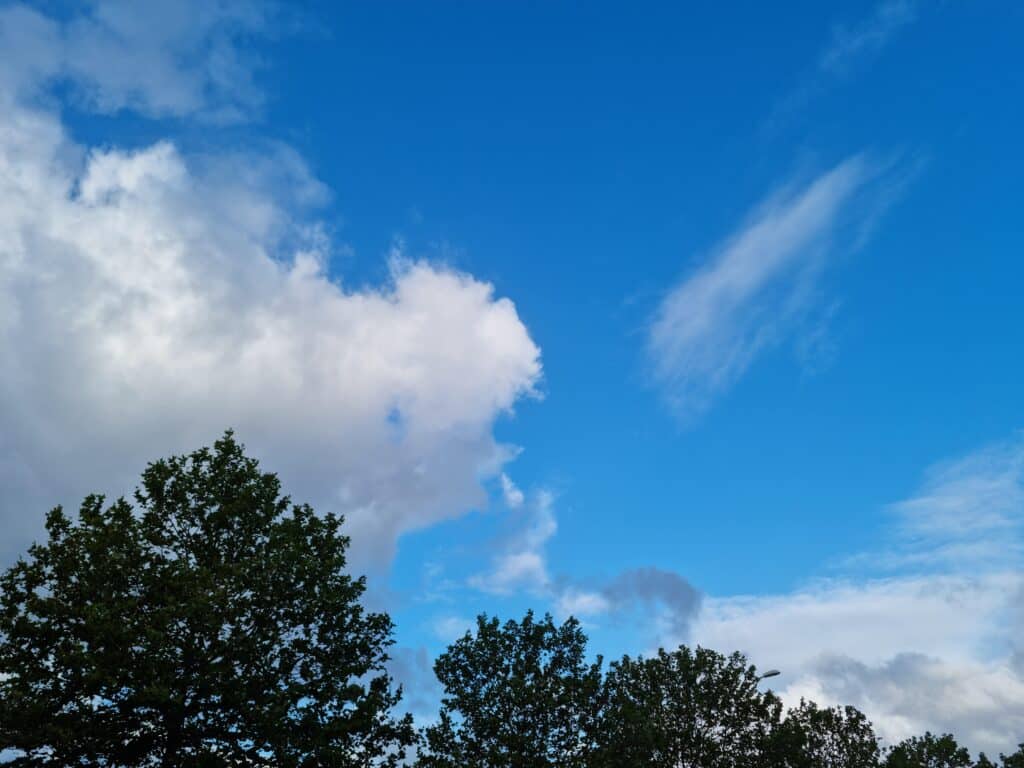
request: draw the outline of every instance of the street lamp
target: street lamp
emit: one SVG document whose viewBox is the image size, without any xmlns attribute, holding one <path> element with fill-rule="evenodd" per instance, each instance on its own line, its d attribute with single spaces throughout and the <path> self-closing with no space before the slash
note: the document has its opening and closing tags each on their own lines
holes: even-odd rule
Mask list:
<svg viewBox="0 0 1024 768">
<path fill-rule="evenodd" d="M 772 669 L 758 676 L 758 681 L 764 680 L 764 679 L 778 676 L 782 673 L 776 669 Z"/>
</svg>

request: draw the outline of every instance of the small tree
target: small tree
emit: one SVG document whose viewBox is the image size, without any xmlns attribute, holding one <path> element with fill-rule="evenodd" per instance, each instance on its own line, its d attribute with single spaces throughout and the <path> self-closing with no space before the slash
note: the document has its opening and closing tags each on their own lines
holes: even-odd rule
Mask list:
<svg viewBox="0 0 1024 768">
<path fill-rule="evenodd" d="M 605 685 L 605 709 L 600 732 L 599 767 L 610 768 L 645 766 L 652 768 L 761 768 L 769 737 L 778 723 L 782 705 L 773 694 L 758 692 L 756 671 L 740 653 L 727 656 L 699 647 L 695 650 L 683 646 L 671 653 L 660 649 L 657 656 L 634 660 L 627 656 L 610 666 Z"/>
<path fill-rule="evenodd" d="M 425 729 L 425 749 L 421 752 L 419 764 L 425 768 L 582 768 L 587 767 L 597 722 L 598 697 L 601 681 L 600 661 L 586 662 L 586 638 L 574 618 L 557 627 L 549 614 L 537 622 L 529 611 L 521 622 L 509 621 L 502 626 L 496 618 L 478 617 L 476 634 L 467 633 L 436 660 L 435 671 L 445 691 L 438 723 Z"/>
<path fill-rule="evenodd" d="M 122 498 L 107 507 L 100 496 L 87 497 L 75 522 L 56 507 L 47 518 L 48 543 L 34 546 L 0 580 L 0 748 L 19 751 L 13 765 L 52 766 L 345 766 L 396 765 L 414 737 L 409 719 L 395 720 L 388 714 L 400 696 L 383 670 L 393 625 L 386 615 L 366 612 L 360 604 L 365 582 L 345 573 L 347 538 L 339 534 L 341 518 L 315 515 L 308 506 L 291 504 L 274 475 L 262 473 L 229 433 L 212 448 L 149 464 L 133 506 Z"/>
<path fill-rule="evenodd" d="M 821 708 L 812 702 L 801 700 L 799 706 L 790 709 L 771 738 L 771 755 L 770 764 L 779 768 L 875 768 L 878 764 L 880 752 L 878 742 L 870 722 L 863 713 L 851 706 L 843 707 Z"/>
<path fill-rule="evenodd" d="M 958 744 L 953 736 L 949 734 L 937 736 L 927 732 L 921 737 L 912 737 L 901 742 L 889 751 L 884 762 L 884 768 L 971 768 L 973 764 L 969 751 Z"/>
</svg>

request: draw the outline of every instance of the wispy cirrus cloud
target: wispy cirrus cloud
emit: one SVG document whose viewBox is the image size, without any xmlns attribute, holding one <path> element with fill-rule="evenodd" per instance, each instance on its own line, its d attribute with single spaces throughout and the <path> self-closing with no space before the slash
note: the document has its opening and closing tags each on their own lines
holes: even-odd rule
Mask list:
<svg viewBox="0 0 1024 768">
<path fill-rule="evenodd" d="M 876 6 L 870 16 L 853 25 L 839 25 L 834 28 L 832 39 L 822 54 L 819 63 L 820 69 L 825 72 L 837 74 L 844 72 L 856 62 L 879 51 L 895 36 L 897 32 L 917 19 L 917 3 L 912 0 L 886 0 Z"/>
<path fill-rule="evenodd" d="M 990 571 L 1020 564 L 1024 559 L 1024 436 L 1018 435 L 1012 439 L 987 446 L 961 458 L 938 463 L 927 470 L 922 485 L 912 496 L 887 507 L 894 521 L 886 537 L 889 543 L 885 551 L 862 553 L 849 559 L 846 564 L 896 570 L 918 568 L 955 569 L 973 572 Z"/>
<path fill-rule="evenodd" d="M 679 415 L 689 418 L 705 410 L 716 397 L 731 388 L 761 353 L 792 336 L 817 298 L 817 281 L 829 259 L 861 245 L 873 219 L 893 198 L 885 167 L 863 155 L 850 157 L 804 185 L 789 183 L 772 195 L 753 212 L 744 225 L 713 250 L 704 263 L 672 288 L 662 301 L 648 330 L 647 349 L 654 377 Z"/>
<path fill-rule="evenodd" d="M 1010 441 L 990 446 L 959 459 L 938 464 L 928 470 L 924 484 L 913 497 L 893 505 L 891 509 L 901 518 L 904 534 L 927 543 L 981 535 L 990 536 L 1020 530 L 1024 523 L 1024 438 L 1018 436 Z"/>
<path fill-rule="evenodd" d="M 863 68 L 896 38 L 901 31 L 917 20 L 920 3 L 916 0 L 881 0 L 867 16 L 857 21 L 834 24 L 830 36 L 813 65 L 795 87 L 777 101 L 761 129 L 772 134 L 803 110 L 814 100 L 856 71 Z"/>
</svg>

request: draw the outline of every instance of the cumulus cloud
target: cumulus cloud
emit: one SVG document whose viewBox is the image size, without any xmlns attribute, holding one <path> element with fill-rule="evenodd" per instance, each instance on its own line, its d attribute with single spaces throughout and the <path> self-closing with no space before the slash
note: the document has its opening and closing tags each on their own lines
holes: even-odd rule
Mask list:
<svg viewBox="0 0 1024 768">
<path fill-rule="evenodd" d="M 0 44 L 11 67 L 6 68 L 6 86 L 22 97 L 37 97 L 42 89 L 56 82 L 68 84 L 75 100 L 86 109 L 109 113 L 129 108 L 154 117 L 178 117 L 196 115 L 220 121 L 234 121 L 257 112 L 264 98 L 252 77 L 253 68 L 258 62 L 244 42 L 253 36 L 270 34 L 277 14 L 271 4 L 247 0 L 231 2 L 206 2 L 187 0 L 182 2 L 141 4 L 123 0 L 100 0 L 83 5 L 66 18 L 52 19 L 21 3 L 0 8 Z"/>
<path fill-rule="evenodd" d="M 785 339 L 797 327 L 816 297 L 816 281 L 829 256 L 856 246 L 862 239 L 868 225 L 890 197 L 874 187 L 883 169 L 864 156 L 851 157 L 802 187 L 791 185 L 767 199 L 737 232 L 715 250 L 703 265 L 670 290 L 662 302 L 649 329 L 647 347 L 655 378 L 682 417 L 691 416 L 703 411 L 714 397 L 731 387 L 761 352 Z"/>
<path fill-rule="evenodd" d="M 293 151 L 276 146 L 257 154 L 186 157 L 169 141 L 134 151 L 83 148 L 68 137 L 58 115 L 0 82 L 0 94 L 9 107 L 0 113 L 0 483 L 5 491 L 0 511 L 7 556 L 38 531 L 44 510 L 59 501 L 74 506 L 85 492 L 128 493 L 146 460 L 208 443 L 231 425 L 298 498 L 347 514 L 360 567 L 388 564 L 398 535 L 486 504 L 485 483 L 497 478 L 515 450 L 496 441 L 491 426 L 532 390 L 541 372 L 539 351 L 510 300 L 496 296 L 492 285 L 459 271 L 392 255 L 390 279 L 378 287 L 349 288 L 329 272 L 333 246 L 307 207 L 327 195 Z M 95 107 L 118 104 L 150 111 L 202 109 L 202 102 L 187 94 L 161 103 L 156 92 L 178 77 L 194 82 L 188 66 L 137 88 L 100 72 Z M 134 41 L 128 6 L 102 3 L 58 28 L 62 66 L 92 66 L 71 41 L 74 23 L 104 24 Z M 14 6 L 4 10 L 2 34 L 13 35 L 10 18 L 33 18 L 41 38 L 55 24 Z M 226 10 L 218 3 L 200 13 L 199 27 L 215 30 Z M 23 79 L 53 61 L 22 59 Z M 162 33 L 174 38 L 176 27 L 169 21 Z"/>
</svg>

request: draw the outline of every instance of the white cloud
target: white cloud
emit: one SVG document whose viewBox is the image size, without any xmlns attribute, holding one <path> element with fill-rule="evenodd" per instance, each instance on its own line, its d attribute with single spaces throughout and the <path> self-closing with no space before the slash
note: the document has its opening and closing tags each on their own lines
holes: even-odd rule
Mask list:
<svg viewBox="0 0 1024 768">
<path fill-rule="evenodd" d="M 882 169 L 859 155 L 841 163 L 803 187 L 784 189 L 765 202 L 741 229 L 715 250 L 706 263 L 667 293 L 649 330 L 648 347 L 655 378 L 680 414 L 689 417 L 705 409 L 716 395 L 728 389 L 764 349 L 776 344 L 793 331 L 815 298 L 817 277 L 829 254 L 854 248 L 863 237 L 866 226 L 888 196 L 878 195 L 867 205 L 858 205 L 871 182 L 879 177 Z"/>
<path fill-rule="evenodd" d="M 559 616 L 580 618 L 600 616 L 605 614 L 612 610 L 612 602 L 601 592 L 573 587 L 569 587 L 558 595 L 555 606 L 555 610 Z"/>
<path fill-rule="evenodd" d="M 521 490 L 511 479 L 506 473 L 502 473 L 500 479 L 504 503 L 511 509 L 517 509 L 522 506 L 525 497 Z"/>
<path fill-rule="evenodd" d="M 839 26 L 835 28 L 831 43 L 823 53 L 819 63 L 822 70 L 835 73 L 841 73 L 852 65 L 855 61 L 878 51 L 902 28 L 914 21 L 917 15 L 917 3 L 912 0 L 886 0 L 877 5 L 870 17 L 853 26 Z"/>
<path fill-rule="evenodd" d="M 436 617 L 431 623 L 431 629 L 436 637 L 446 643 L 451 643 L 465 635 L 465 633 L 475 627 L 475 621 L 461 616 L 445 615 Z"/>
<path fill-rule="evenodd" d="M 1009 595 L 1019 580 L 1011 574 L 999 574 L 977 579 L 955 576 L 930 576 L 855 582 L 826 583 L 789 594 L 749 597 L 707 598 L 692 634 L 699 641 L 715 648 L 736 648 L 753 653 L 753 661 L 761 666 L 777 667 L 789 673 L 823 655 L 846 655 L 874 665 L 906 651 L 963 661 L 982 651 L 1005 617 Z"/>
<path fill-rule="evenodd" d="M 483 483 L 496 478 L 516 450 L 495 441 L 491 426 L 532 390 L 541 373 L 539 351 L 509 299 L 496 297 L 492 285 L 451 269 L 394 257 L 390 279 L 379 287 L 352 289 L 327 276 L 332 244 L 303 208 L 327 194 L 292 151 L 278 147 L 257 155 L 186 158 L 168 141 L 136 151 L 90 150 L 71 142 L 55 114 L 27 101 L 14 82 L 0 85 L 0 282 L 0 519 L 8 556 L 39 530 L 44 510 L 59 502 L 75 507 L 85 492 L 128 493 L 147 460 L 209 443 L 230 425 L 297 498 L 347 514 L 360 568 L 388 564 L 398 535 L 487 504 Z M 104 76 L 96 107 L 116 103 L 160 111 L 156 85 L 126 86 Z M 88 17 L 135 40 L 125 6 L 102 3 Z M 1 34 L 10 35 L 9 19 L 36 18 L 18 7 L 5 9 Z M 60 54 L 85 68 L 89 59 L 63 40 Z M 202 108 L 222 103 L 216 93 L 205 107 L 184 97 L 168 110 Z M 22 69 L 35 70 L 45 64 L 24 59 Z M 188 68 L 177 73 L 191 82 Z"/>
<path fill-rule="evenodd" d="M 502 552 L 495 557 L 489 571 L 470 577 L 469 585 L 482 591 L 498 594 L 509 594 L 522 590 L 536 593 L 546 590 L 551 583 L 544 549 L 548 540 L 557 533 L 557 523 L 553 511 L 554 496 L 548 491 L 542 490 L 535 494 L 526 510 L 526 524 L 505 542 Z"/>
<path fill-rule="evenodd" d="M 1020 543 L 1024 512 L 1024 450 L 1018 438 L 930 468 L 921 490 L 910 499 L 891 506 L 899 522 L 897 548 L 881 557 L 861 557 L 857 564 L 900 564 L 903 576 L 826 582 L 787 594 L 707 599 L 692 632 L 696 641 L 711 647 L 744 650 L 757 665 L 783 669 L 782 693 L 791 703 L 803 696 L 828 704 L 853 704 L 867 713 L 886 740 L 893 741 L 926 731 L 950 731 L 975 750 L 1011 751 L 1024 732 L 1024 572 L 1020 566 Z"/>
<path fill-rule="evenodd" d="M 872 719 L 878 733 L 890 742 L 929 730 L 955 733 L 962 742 L 991 753 L 1010 750 L 1024 731 L 1024 680 L 1012 670 L 1010 651 L 1015 641 L 1007 618 L 1015 591 L 1023 582 L 1020 573 L 1003 573 L 976 579 L 957 576 L 912 577 L 855 584 L 832 584 L 778 596 L 708 599 L 692 633 L 696 641 L 711 648 L 740 649 L 762 668 L 777 667 L 784 671 L 779 692 L 791 705 L 803 696 L 824 704 L 854 704 Z"/>
<path fill-rule="evenodd" d="M 0 9 L 0 48 L 10 53 L 7 85 L 23 96 L 37 96 L 43 88 L 57 81 L 67 82 L 79 103 L 88 109 L 109 113 L 128 108 L 155 117 L 178 117 L 196 115 L 220 121 L 240 119 L 259 110 L 264 98 L 251 77 L 256 60 L 241 41 L 254 35 L 269 34 L 274 24 L 274 6 L 259 1 L 205 2 L 198 0 L 143 4 L 122 0 L 101 0 L 85 4 L 60 22 L 19 3 Z"/>
<path fill-rule="evenodd" d="M 868 665 L 848 657 L 824 658 L 785 691 L 789 700 L 794 701 L 803 696 L 822 702 L 852 704 L 875 717 L 877 733 L 889 744 L 928 731 L 955 734 L 960 741 L 970 745 L 973 751 L 985 751 L 991 755 L 1013 751 L 1024 733 L 1024 680 L 1003 662 L 952 661 L 905 652 L 877 665 Z"/>
</svg>

